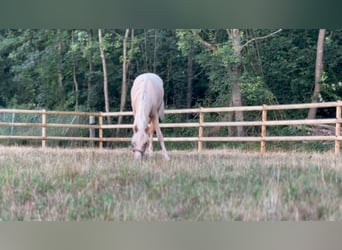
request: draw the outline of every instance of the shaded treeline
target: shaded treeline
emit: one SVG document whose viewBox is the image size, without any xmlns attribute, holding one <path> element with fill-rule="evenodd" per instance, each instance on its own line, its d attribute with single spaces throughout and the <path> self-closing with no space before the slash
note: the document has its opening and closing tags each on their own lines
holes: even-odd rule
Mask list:
<svg viewBox="0 0 342 250">
<path fill-rule="evenodd" d="M 120 29 L 83 30 L 39 29 L 16 29 L 14 30 L 0 30 L 0 107 L 33 109 L 42 108 L 53 110 L 115 111 L 131 109 L 129 91 L 134 78 L 142 72 L 154 72 L 160 75 L 164 81 L 165 93 L 165 103 L 167 108 L 182 108 L 198 106 L 229 106 L 296 103 L 311 102 L 315 93 L 315 101 L 335 101 L 342 97 L 342 30 L 326 30 L 323 41 L 324 51 L 322 58 L 322 66 L 321 81 L 315 79 L 316 52 L 319 30 L 303 30 L 225 29 L 215 30 Z M 245 114 L 238 112 L 224 119 L 235 120 L 246 120 Z M 335 116 L 328 110 L 317 114 L 321 116 Z M 314 93 L 315 83 L 320 85 L 319 92 Z M 244 134 L 243 128 L 237 128 L 237 134 Z M 299 114 L 284 114 L 288 116 L 295 116 Z"/>
</svg>

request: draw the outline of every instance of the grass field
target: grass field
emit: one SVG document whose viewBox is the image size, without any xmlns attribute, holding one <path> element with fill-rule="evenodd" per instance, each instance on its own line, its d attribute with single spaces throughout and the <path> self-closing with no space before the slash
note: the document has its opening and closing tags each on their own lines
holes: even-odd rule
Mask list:
<svg viewBox="0 0 342 250">
<path fill-rule="evenodd" d="M 311 220 L 342 220 L 342 158 L 329 153 L 298 153 L 292 152 L 267 153 L 264 157 L 256 152 L 231 151 L 227 149 L 205 151 L 200 154 L 193 151 L 170 151 L 171 160 L 166 162 L 158 152 L 151 158 L 147 158 L 141 163 L 134 162 L 128 149 L 117 150 L 41 148 L 19 147 L 0 147 L 0 220 L 5 221 L 31 220 L 50 221 L 168 221 L 180 220 L 201 221 L 222 221 Z"/>
</svg>

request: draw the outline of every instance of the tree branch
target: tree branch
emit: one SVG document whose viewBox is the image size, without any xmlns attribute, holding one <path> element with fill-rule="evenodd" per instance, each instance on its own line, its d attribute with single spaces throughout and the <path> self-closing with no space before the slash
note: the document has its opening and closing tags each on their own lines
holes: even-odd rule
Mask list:
<svg viewBox="0 0 342 250">
<path fill-rule="evenodd" d="M 206 41 L 196 32 L 192 30 L 193 35 L 194 35 L 198 38 L 200 39 L 201 44 L 208 48 L 209 49 L 213 51 L 217 50 L 216 46 L 213 45 Z"/>
<path fill-rule="evenodd" d="M 241 47 L 239 50 L 240 53 L 245 47 L 247 47 L 248 44 L 254 41 L 264 39 L 274 35 L 277 33 L 281 32 L 282 30 L 283 29 L 278 29 L 278 30 L 269 34 L 265 36 L 259 37 L 254 38 L 248 41 L 242 46 Z"/>
</svg>

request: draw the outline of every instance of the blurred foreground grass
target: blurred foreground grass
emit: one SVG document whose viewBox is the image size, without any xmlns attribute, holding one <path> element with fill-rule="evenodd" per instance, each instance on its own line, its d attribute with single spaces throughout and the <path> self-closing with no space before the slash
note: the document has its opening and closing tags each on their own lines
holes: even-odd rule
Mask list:
<svg viewBox="0 0 342 250">
<path fill-rule="evenodd" d="M 29 220 L 50 221 L 170 221 L 178 220 L 203 221 L 241 220 L 246 221 L 285 220 L 342 220 L 342 157 L 337 157 L 330 153 L 300 153 L 290 152 L 269 153 L 262 157 L 259 153 L 224 150 L 209 150 L 199 154 L 193 151 L 170 151 L 171 161 L 164 161 L 158 151 L 152 158 L 146 158 L 140 163 L 133 161 L 131 152 L 127 149 L 118 150 L 41 148 L 19 147 L 0 147 L 0 220 L 7 221 Z"/>
</svg>

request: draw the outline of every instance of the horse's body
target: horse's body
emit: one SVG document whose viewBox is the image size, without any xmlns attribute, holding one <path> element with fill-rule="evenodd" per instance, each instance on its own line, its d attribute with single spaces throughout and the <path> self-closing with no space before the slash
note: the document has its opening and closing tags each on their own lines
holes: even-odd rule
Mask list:
<svg viewBox="0 0 342 250">
<path fill-rule="evenodd" d="M 132 143 L 132 147 L 135 159 L 141 159 L 146 149 L 149 154 L 152 155 L 153 149 L 152 141 L 154 132 L 155 130 L 161 146 L 163 154 L 166 159 L 169 159 L 168 153 L 165 147 L 164 140 L 159 125 L 159 118 L 162 119 L 164 115 L 164 106 L 163 95 L 164 97 L 163 83 L 162 79 L 157 75 L 152 73 L 146 73 L 138 76 L 134 81 L 131 91 L 131 101 L 134 118 Z"/>
</svg>

